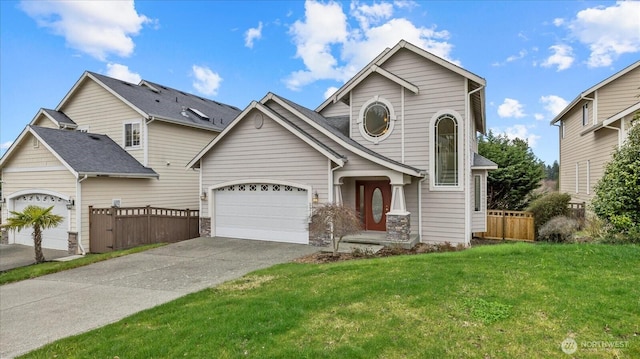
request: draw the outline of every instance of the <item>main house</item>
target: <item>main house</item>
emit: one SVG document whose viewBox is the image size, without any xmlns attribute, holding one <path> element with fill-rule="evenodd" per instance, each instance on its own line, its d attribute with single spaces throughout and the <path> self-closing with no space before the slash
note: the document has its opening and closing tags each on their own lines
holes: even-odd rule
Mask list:
<svg viewBox="0 0 640 359">
<path fill-rule="evenodd" d="M 68 250 L 72 253 L 92 251 L 89 234 L 89 207 L 134 206 L 145 206 L 198 209 L 200 203 L 198 171 L 185 171 L 185 164 L 241 112 L 237 108 L 189 94 L 145 80 L 136 85 L 92 72 L 85 72 L 55 109 L 41 109 L 0 160 L 2 184 L 2 218 L 7 218 L 9 211 L 19 211 L 28 205 L 54 206 L 53 212 L 64 216 L 64 223 L 59 227 L 44 231 L 43 247 Z M 31 230 L 6 233 L 8 242 L 32 245 Z"/>
<path fill-rule="evenodd" d="M 589 203 L 594 195 L 593 188 L 604 173 L 605 164 L 612 159 L 612 154 L 617 147 L 624 143 L 634 115 L 640 112 L 640 60 L 577 95 L 575 99 L 552 120 L 550 124 L 559 126 L 560 160 L 559 191 L 571 194 L 573 201 Z"/>
<path fill-rule="evenodd" d="M 469 245 L 473 232 L 483 232 L 486 228 L 486 187 L 487 171 L 497 168 L 496 164 L 478 155 L 476 135 L 485 132 L 485 80 L 475 74 L 402 40 L 394 47 L 383 52 L 313 111 L 272 93 L 251 104 L 189 163 L 189 168 L 199 168 L 204 202 L 201 209 L 201 227 L 209 229 L 208 235 L 300 243 L 309 243 L 308 223 L 313 206 L 328 202 L 341 203 L 359 212 L 366 234 L 384 234 L 387 241 L 410 245 L 419 240 L 425 242 L 446 242 Z"/>
</svg>

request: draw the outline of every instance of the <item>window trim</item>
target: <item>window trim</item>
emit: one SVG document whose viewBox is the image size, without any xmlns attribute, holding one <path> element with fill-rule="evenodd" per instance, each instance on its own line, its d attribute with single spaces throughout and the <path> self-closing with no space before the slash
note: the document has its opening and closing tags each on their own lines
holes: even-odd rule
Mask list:
<svg viewBox="0 0 640 359">
<path fill-rule="evenodd" d="M 138 149 L 142 148 L 142 125 L 140 120 L 136 120 L 134 121 L 127 121 L 123 123 L 123 148 L 128 149 Z M 132 145 L 127 146 L 127 126 L 130 125 L 137 125 L 138 127 L 139 136 L 138 140 L 138 144 L 136 145 L 133 144 L 133 138 L 132 141 Z"/>
<path fill-rule="evenodd" d="M 364 103 L 360 108 L 359 113 L 357 119 L 358 128 L 360 133 L 364 139 L 375 144 L 377 144 L 382 141 L 389 137 L 393 131 L 395 124 L 397 118 L 396 117 L 395 112 L 393 106 L 390 101 L 381 96 L 376 95 Z M 369 106 L 377 102 L 378 102 L 386 106 L 389 111 L 389 122 L 387 131 L 383 135 L 375 137 L 369 135 L 364 127 L 364 118 L 365 112 Z"/>
<path fill-rule="evenodd" d="M 483 212 L 482 197 L 482 176 L 478 174 L 474 174 L 474 212 Z"/>
<path fill-rule="evenodd" d="M 456 111 L 452 109 L 445 109 L 435 113 L 430 120 L 429 127 L 429 144 L 428 148 L 429 154 L 429 187 L 431 191 L 464 191 L 463 175 L 465 171 L 465 167 L 463 166 L 464 150 L 464 137 L 462 116 Z M 445 115 L 447 115 L 453 118 L 457 124 L 457 164 L 458 172 L 457 185 L 436 185 L 436 175 L 435 171 L 436 155 L 435 146 L 436 142 L 435 125 L 438 119 Z"/>
</svg>

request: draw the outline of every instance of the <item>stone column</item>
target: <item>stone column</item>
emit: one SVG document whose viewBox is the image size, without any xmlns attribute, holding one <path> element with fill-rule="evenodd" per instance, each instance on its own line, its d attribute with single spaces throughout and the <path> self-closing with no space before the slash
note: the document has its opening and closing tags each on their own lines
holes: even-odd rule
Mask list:
<svg viewBox="0 0 640 359">
<path fill-rule="evenodd" d="M 0 244 L 8 244 L 8 233 L 7 229 L 3 228 L 1 229 L 0 230 Z"/>
<path fill-rule="evenodd" d="M 200 226 L 200 236 L 205 237 L 210 237 L 211 235 L 211 218 L 205 217 L 200 217 L 200 222 L 199 220 Z"/>
<path fill-rule="evenodd" d="M 342 196 L 342 192 L 341 188 L 342 183 L 338 183 L 340 184 L 334 184 L 334 203 L 337 205 L 341 205 L 343 202 Z"/>
<path fill-rule="evenodd" d="M 68 232 L 68 254 L 73 255 L 77 254 L 78 244 L 78 233 L 76 232 Z"/>
<path fill-rule="evenodd" d="M 387 231 L 386 237 L 388 241 L 397 242 L 409 242 L 410 240 L 411 229 L 410 222 L 410 213 L 400 214 L 387 213 L 386 217 L 386 221 Z"/>
</svg>

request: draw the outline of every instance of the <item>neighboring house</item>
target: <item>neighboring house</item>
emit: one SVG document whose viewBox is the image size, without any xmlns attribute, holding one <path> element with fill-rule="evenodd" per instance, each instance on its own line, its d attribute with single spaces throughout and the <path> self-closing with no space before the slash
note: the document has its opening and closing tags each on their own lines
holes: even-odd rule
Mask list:
<svg viewBox="0 0 640 359">
<path fill-rule="evenodd" d="M 143 80 L 137 85 L 86 71 L 55 109 L 41 109 L 0 160 L 0 171 L 2 179 L 2 218 L 7 218 L 9 211 L 18 211 L 29 205 L 54 206 L 54 213 L 64 216 L 64 225 L 44 232 L 43 247 L 83 252 L 91 250 L 89 234 L 89 207 L 134 206 L 149 206 L 172 208 L 195 209 L 199 207 L 199 174 L 195 171 L 185 171 L 185 164 L 240 113 L 240 109 Z M 32 245 L 31 231 L 26 229 L 19 232 L 8 232 L 8 242 Z"/>
<path fill-rule="evenodd" d="M 189 163 L 189 167 L 200 168 L 202 190 L 208 200 L 201 208 L 201 226 L 210 228 L 209 235 L 301 243 L 309 242 L 308 224 L 313 205 L 328 202 L 342 203 L 359 211 L 366 233 L 386 233 L 386 241 L 412 244 L 419 240 L 469 245 L 473 232 L 484 232 L 486 225 L 486 171 L 497 168 L 496 164 L 477 154 L 477 133 L 485 133 L 485 79 L 402 40 L 395 47 L 386 50 L 352 78 L 314 111 L 271 93 L 258 102 L 253 102 Z"/>
<path fill-rule="evenodd" d="M 571 194 L 573 202 L 590 202 L 594 194 L 594 186 L 603 175 L 606 163 L 611 160 L 614 150 L 625 141 L 634 115 L 640 111 L 640 60 L 579 94 L 575 99 L 552 120 L 551 124 L 559 127 L 560 157 L 559 191 Z"/>
</svg>

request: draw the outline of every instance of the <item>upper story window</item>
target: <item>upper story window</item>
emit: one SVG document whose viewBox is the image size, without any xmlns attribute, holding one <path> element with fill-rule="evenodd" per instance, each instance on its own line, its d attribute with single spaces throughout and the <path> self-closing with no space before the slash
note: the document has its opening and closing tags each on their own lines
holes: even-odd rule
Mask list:
<svg viewBox="0 0 640 359">
<path fill-rule="evenodd" d="M 588 123 L 589 112 L 588 107 L 588 103 L 585 103 L 582 108 L 582 122 L 583 126 L 586 126 Z"/>
<path fill-rule="evenodd" d="M 383 98 L 378 96 L 375 96 L 364 104 L 361 109 L 357 120 L 361 134 L 366 139 L 372 142 L 376 143 L 388 137 L 393 130 L 395 119 L 393 107 L 390 102 Z"/>
<path fill-rule="evenodd" d="M 438 117 L 435 123 L 435 176 L 436 186 L 458 186 L 458 124 L 455 118 L 448 114 Z"/>
<path fill-rule="evenodd" d="M 141 140 L 140 131 L 140 122 L 135 122 L 131 123 L 124 123 L 124 138 L 125 148 L 135 148 L 140 146 L 140 138 Z"/>
</svg>

